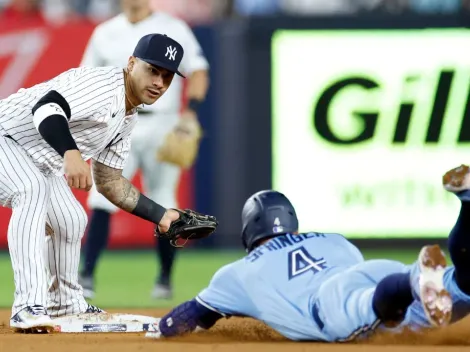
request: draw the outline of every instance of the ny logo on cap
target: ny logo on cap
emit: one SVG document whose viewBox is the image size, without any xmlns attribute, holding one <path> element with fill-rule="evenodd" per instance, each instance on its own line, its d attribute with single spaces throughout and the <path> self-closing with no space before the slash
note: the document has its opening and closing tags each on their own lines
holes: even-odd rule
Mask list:
<svg viewBox="0 0 470 352">
<path fill-rule="evenodd" d="M 169 54 L 169 59 L 173 61 L 177 58 L 176 57 L 177 52 L 176 48 L 172 47 L 173 46 L 168 46 L 167 49 L 165 56 L 167 58 Z"/>
</svg>

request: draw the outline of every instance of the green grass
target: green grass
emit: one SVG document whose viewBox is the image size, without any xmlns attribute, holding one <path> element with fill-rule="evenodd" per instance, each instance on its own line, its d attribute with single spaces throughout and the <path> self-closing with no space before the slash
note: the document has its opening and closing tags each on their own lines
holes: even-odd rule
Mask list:
<svg viewBox="0 0 470 352">
<path fill-rule="evenodd" d="M 155 253 L 151 251 L 122 251 L 105 253 L 97 268 L 96 277 L 96 298 L 90 302 L 104 308 L 133 308 L 168 307 L 191 298 L 198 292 L 206 286 L 212 276 L 219 267 L 241 257 L 243 252 L 200 252 L 185 250 L 180 252 L 175 263 L 174 276 L 175 295 L 173 300 L 153 300 L 150 296 L 157 273 L 157 262 Z M 1 280 L 0 297 L 0 307 L 10 307 L 12 303 L 14 290 L 13 274 L 8 252 L 0 252 L 0 276 Z"/>
<path fill-rule="evenodd" d="M 150 295 L 157 273 L 156 254 L 152 251 L 132 251 L 106 252 L 103 257 L 97 269 L 96 284 L 97 294 L 92 303 L 105 309 L 116 308 L 130 308 L 169 307 L 191 298 L 206 286 L 212 276 L 219 267 L 243 256 L 243 251 L 199 251 L 187 250 L 179 251 L 175 266 L 174 277 L 175 297 L 170 301 L 158 301 L 150 299 Z M 8 252 L 0 252 L 0 276 L 1 280 L 0 297 L 0 307 L 10 307 L 12 303 L 14 288 L 12 271 Z M 417 250 L 407 249 L 398 251 L 370 250 L 363 250 L 366 259 L 380 258 L 395 259 L 409 264 L 416 258 Z"/>
</svg>

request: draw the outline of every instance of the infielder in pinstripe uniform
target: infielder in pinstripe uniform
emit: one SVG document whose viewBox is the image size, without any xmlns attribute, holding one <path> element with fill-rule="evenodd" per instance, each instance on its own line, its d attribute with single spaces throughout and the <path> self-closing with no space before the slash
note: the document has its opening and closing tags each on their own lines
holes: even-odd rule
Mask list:
<svg viewBox="0 0 470 352">
<path fill-rule="evenodd" d="M 164 31 L 184 46 L 185 55 L 178 69 L 186 76 L 188 105 L 180 115 L 183 80 L 176 76 L 171 87 L 159 103 L 139 110 L 139 121 L 132 134 L 132 149 L 123 172 L 124 177 L 132 180 L 137 171 L 141 169 L 143 188 L 149 198 L 158 200 L 165 207 L 178 208 L 177 191 L 181 170 L 177 164 L 157 161 L 156 156 L 165 141 L 165 137 L 182 120 L 197 120 L 198 107 L 205 98 L 209 82 L 208 71 L 209 65 L 200 46 L 191 29 L 185 22 L 164 12 L 152 11 L 148 0 L 121 0 L 122 13 L 96 27 L 90 39 L 82 59 L 81 66 L 125 66 L 129 52 L 141 37 L 149 33 Z M 93 299 L 96 290 L 95 273 L 98 261 L 107 244 L 110 233 L 111 215 L 119 210 L 92 187 L 88 195 L 87 204 L 91 210 L 86 238 L 83 250 L 83 266 L 79 280 L 84 290 L 85 298 Z M 171 298 L 173 293 L 171 281 L 176 250 L 168 240 L 159 238 L 154 242 L 159 264 L 159 273 L 152 291 L 152 297 L 167 299 Z"/>
<path fill-rule="evenodd" d="M 94 181 L 99 192 L 119 208 L 157 224 L 161 232 L 166 232 L 172 222 L 180 216 L 175 210 L 165 208 L 141 194 L 121 173 L 129 153 L 131 132 L 136 122 L 136 107 L 143 104 L 152 105 L 167 91 L 175 74 L 182 75 L 178 70 L 184 51 L 180 44 L 166 35 L 152 34 L 141 37 L 125 69 L 116 67 L 78 68 L 67 71 L 50 80 L 27 89 L 22 89 L 0 102 L 0 203 L 13 209 L 8 231 L 8 240 L 16 290 L 10 323 L 11 327 L 21 330 L 41 331 L 53 329 L 52 317 L 85 313 L 101 313 L 100 309 L 88 304 L 84 298 L 82 287 L 77 283 L 81 241 L 87 222 L 87 215 L 72 193 L 70 187 L 89 191 L 92 185 L 92 176 L 87 160 L 92 159 Z"/>
</svg>

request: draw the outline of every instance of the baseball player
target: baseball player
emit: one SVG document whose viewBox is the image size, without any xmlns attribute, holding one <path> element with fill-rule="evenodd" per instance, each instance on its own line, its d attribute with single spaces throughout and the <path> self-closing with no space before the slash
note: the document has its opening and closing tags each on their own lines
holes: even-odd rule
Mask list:
<svg viewBox="0 0 470 352">
<path fill-rule="evenodd" d="M 136 122 L 136 107 L 142 104 L 152 105 L 169 89 L 175 73 L 181 75 L 178 69 L 183 57 L 183 47 L 176 40 L 161 34 L 151 34 L 140 39 L 125 68 L 109 67 L 71 69 L 47 81 L 27 89 L 23 89 L 0 101 L 0 201 L 3 206 L 13 208 L 8 230 L 8 242 L 14 275 L 15 291 L 10 326 L 19 330 L 48 331 L 53 327 L 52 317 L 85 313 L 98 313 L 103 311 L 86 303 L 78 278 L 80 244 L 87 222 L 86 213 L 74 196 L 70 188 L 89 190 L 92 185 L 92 176 L 87 160 L 92 159 L 95 184 L 99 192 L 119 208 L 158 225 L 159 233 L 165 234 L 180 218 L 180 212 L 159 205 L 142 194 L 121 174 L 130 149 L 130 134 Z"/>
<path fill-rule="evenodd" d="M 155 338 L 168 337 L 212 327 L 221 317 L 246 316 L 261 320 L 287 338 L 293 340 L 310 340 L 330 342 L 348 341 L 368 336 L 376 330 L 400 331 L 405 327 L 415 330 L 430 327 L 439 327 L 462 319 L 470 310 L 470 213 L 470 169 L 465 165 L 445 173 L 443 180 L 445 189 L 456 194 L 461 201 L 461 210 L 456 223 L 449 235 L 448 248 L 454 265 L 447 267 L 445 257 L 438 246 L 423 246 L 416 262 L 410 266 L 391 260 L 364 260 L 359 250 L 341 235 L 332 233 L 297 233 L 298 223 L 295 210 L 288 199 L 282 194 L 274 191 L 257 192 L 246 201 L 242 214 L 243 227 L 241 239 L 248 255 L 244 258 L 221 268 L 214 276 L 209 285 L 193 299 L 178 306 L 156 324 L 152 325 L 147 337 Z"/>
<path fill-rule="evenodd" d="M 148 0 L 121 0 L 123 13 L 99 25 L 92 35 L 82 60 L 81 66 L 122 65 L 127 61 L 128 53 L 141 36 L 153 32 L 166 33 L 182 44 L 185 49 L 185 54 L 180 67 L 181 71 L 188 77 L 187 97 L 189 101 L 188 106 L 180 115 L 183 81 L 176 76 L 171 87 L 158 104 L 139 110 L 139 121 L 133 132 L 131 153 L 122 175 L 131 180 L 139 168 L 142 172 L 143 186 L 151 199 L 157 200 L 166 207 L 178 208 L 176 194 L 182 165 L 157 160 L 157 153 L 163 146 L 166 136 L 184 123 L 197 123 L 197 115 L 198 107 L 205 98 L 208 87 L 208 63 L 192 31 L 185 22 L 162 12 L 152 12 Z M 88 197 L 88 205 L 92 210 L 84 251 L 84 257 L 80 278 L 80 282 L 84 289 L 85 298 L 93 298 L 95 290 L 94 273 L 98 260 L 108 241 L 111 214 L 119 210 L 93 187 Z M 175 253 L 175 247 L 171 246 L 168 241 L 160 239 L 154 243 L 160 263 L 160 274 L 157 278 L 152 294 L 154 298 L 172 298 L 171 276 Z M 182 146 L 183 152 L 188 154 L 190 148 Z"/>
</svg>

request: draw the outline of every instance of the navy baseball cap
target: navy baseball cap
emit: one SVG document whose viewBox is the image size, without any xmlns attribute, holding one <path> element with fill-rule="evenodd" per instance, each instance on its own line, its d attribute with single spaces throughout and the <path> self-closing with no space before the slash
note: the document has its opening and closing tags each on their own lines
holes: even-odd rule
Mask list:
<svg viewBox="0 0 470 352">
<path fill-rule="evenodd" d="M 186 77 L 180 73 L 178 69 L 183 57 L 184 53 L 183 47 L 175 40 L 163 34 L 149 34 L 140 39 L 135 48 L 133 55 L 134 56 L 150 64 L 164 68 L 179 75 L 184 78 Z"/>
</svg>

